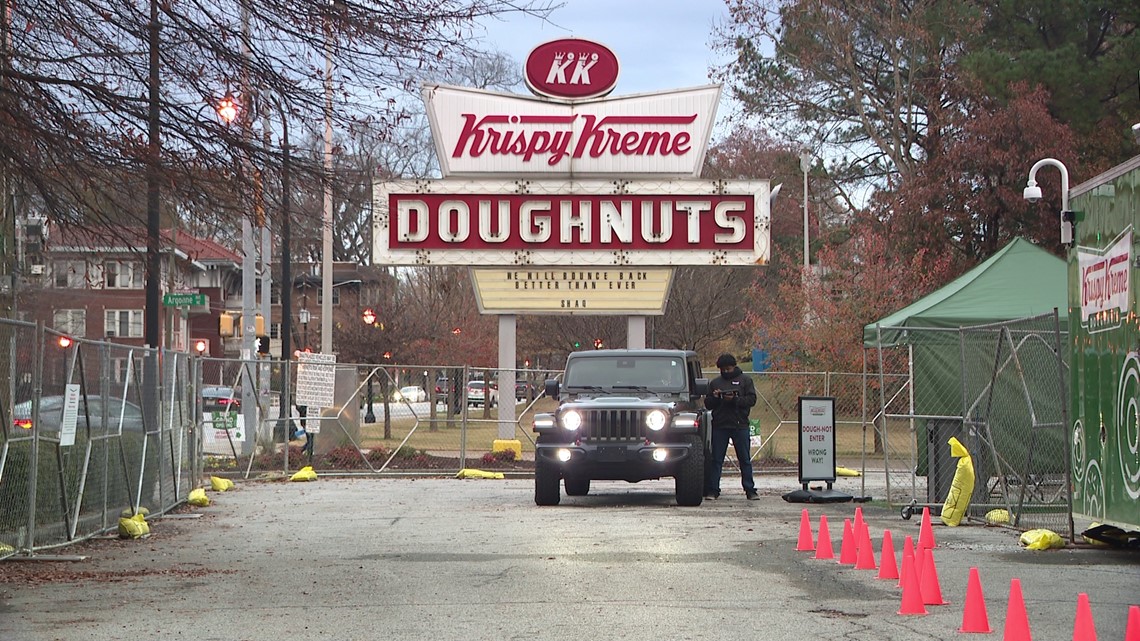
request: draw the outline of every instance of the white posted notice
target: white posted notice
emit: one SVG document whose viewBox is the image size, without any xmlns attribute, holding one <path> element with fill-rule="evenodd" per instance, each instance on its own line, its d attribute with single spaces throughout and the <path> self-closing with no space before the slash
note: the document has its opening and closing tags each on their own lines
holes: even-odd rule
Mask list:
<svg viewBox="0 0 1140 641">
<path fill-rule="evenodd" d="M 295 400 L 296 405 L 317 408 L 329 407 L 334 405 L 334 395 L 336 364 L 336 354 L 330 354 L 301 352 L 298 356 L 297 377 Z"/>
<path fill-rule="evenodd" d="M 65 384 L 64 401 L 60 432 L 60 446 L 70 446 L 74 445 L 77 425 L 79 402 L 80 404 L 81 388 L 80 384 Z"/>
<path fill-rule="evenodd" d="M 836 477 L 835 472 L 835 438 L 834 397 L 799 397 L 799 421 L 800 433 L 799 456 L 799 476 L 802 483 L 810 481 L 834 481 Z"/>
</svg>

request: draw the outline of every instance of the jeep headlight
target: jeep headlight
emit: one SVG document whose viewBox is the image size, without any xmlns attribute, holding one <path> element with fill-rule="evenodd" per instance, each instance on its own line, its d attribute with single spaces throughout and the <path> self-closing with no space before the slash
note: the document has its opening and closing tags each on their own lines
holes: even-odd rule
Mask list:
<svg viewBox="0 0 1140 641">
<path fill-rule="evenodd" d="M 577 430 L 582 424 L 582 417 L 580 413 L 570 409 L 561 416 L 561 423 L 564 429 L 571 431 Z"/>
<path fill-rule="evenodd" d="M 657 431 L 661 430 L 666 426 L 668 419 L 667 414 L 661 410 L 651 410 L 646 416 L 646 422 L 647 426 L 650 430 Z"/>
</svg>

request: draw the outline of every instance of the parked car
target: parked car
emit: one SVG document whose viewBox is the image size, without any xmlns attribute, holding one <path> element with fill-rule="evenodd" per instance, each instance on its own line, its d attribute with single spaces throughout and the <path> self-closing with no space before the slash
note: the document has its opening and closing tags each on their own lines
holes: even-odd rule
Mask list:
<svg viewBox="0 0 1140 641">
<path fill-rule="evenodd" d="M 517 380 L 515 384 L 515 396 L 516 400 L 525 401 L 532 401 L 536 396 L 536 389 L 534 385 L 528 381 L 522 380 Z"/>
<path fill-rule="evenodd" d="M 210 386 L 202 388 L 203 408 L 203 412 L 236 412 L 240 410 L 241 404 L 241 390 L 223 386 Z"/>
<path fill-rule="evenodd" d="M 498 402 L 498 392 L 497 385 L 493 383 L 489 386 L 483 381 L 470 381 L 467 386 L 467 402 L 469 406 L 482 406 L 487 402 L 491 408 L 497 406 Z"/>
<path fill-rule="evenodd" d="M 450 382 L 448 378 L 444 377 L 439 377 L 435 383 L 435 393 L 437 397 L 441 402 L 450 392 Z"/>
<path fill-rule="evenodd" d="M 103 397 L 99 396 L 89 396 L 85 405 L 84 399 L 80 397 L 77 419 L 77 430 L 83 430 L 89 418 L 92 427 L 101 432 L 116 431 L 121 427 L 125 431 L 143 432 L 144 424 L 141 408 L 133 403 L 116 398 L 110 398 L 104 411 Z M 39 416 L 41 432 L 60 432 L 64 402 L 64 396 L 46 396 L 40 398 Z M 14 405 L 12 414 L 14 427 L 26 430 L 33 429 L 32 410 L 32 400 L 27 400 Z M 106 416 L 106 428 L 104 428 L 104 416 Z"/>
<path fill-rule="evenodd" d="M 416 386 L 406 386 L 393 393 L 393 401 L 405 401 L 409 403 L 415 403 L 422 402 L 427 400 L 427 393 L 422 387 Z"/>
</svg>

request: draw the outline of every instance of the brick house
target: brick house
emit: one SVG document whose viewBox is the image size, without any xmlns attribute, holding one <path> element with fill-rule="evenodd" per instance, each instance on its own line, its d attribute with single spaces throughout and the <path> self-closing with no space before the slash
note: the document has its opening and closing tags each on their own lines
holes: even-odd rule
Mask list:
<svg viewBox="0 0 1140 641">
<path fill-rule="evenodd" d="M 21 276 L 11 294 L 18 319 L 44 322 L 46 326 L 72 336 L 142 346 L 144 342 L 146 232 L 141 228 L 121 228 L 103 233 L 96 229 L 52 228 L 37 222 L 35 234 L 22 239 Z M 163 307 L 161 319 L 161 344 L 182 351 L 189 351 L 199 339 L 207 342 L 206 356 L 237 357 L 240 353 L 240 338 L 223 339 L 217 334 L 221 312 L 239 315 L 242 307 L 241 286 L 242 256 L 214 241 L 199 238 L 185 232 L 161 231 L 161 293 L 194 293 L 206 295 L 207 305 L 187 308 Z M 322 301 L 320 264 L 304 263 L 293 265 L 292 320 L 294 349 L 319 349 Z M 362 302 L 368 305 L 377 280 L 373 272 L 353 263 L 334 263 L 332 307 L 336 322 L 357 322 Z M 270 317 L 267 327 L 271 340 L 271 356 L 280 359 L 283 349 L 281 333 L 282 310 L 279 283 L 274 283 L 270 297 Z"/>
<path fill-rule="evenodd" d="M 19 317 L 29 321 L 43 321 L 48 327 L 73 336 L 141 346 L 144 342 L 146 234 L 144 229 L 120 228 L 105 234 L 96 229 L 53 228 L 43 230 L 35 251 L 25 253 L 22 275 L 13 293 Z M 190 308 L 163 307 L 160 343 L 175 349 L 187 351 L 198 338 L 208 340 L 207 355 L 223 356 L 223 347 L 217 337 L 218 316 L 237 296 L 239 308 L 241 256 L 215 242 L 180 232 L 162 229 L 161 293 L 186 292 L 205 294 L 208 305 Z"/>
</svg>

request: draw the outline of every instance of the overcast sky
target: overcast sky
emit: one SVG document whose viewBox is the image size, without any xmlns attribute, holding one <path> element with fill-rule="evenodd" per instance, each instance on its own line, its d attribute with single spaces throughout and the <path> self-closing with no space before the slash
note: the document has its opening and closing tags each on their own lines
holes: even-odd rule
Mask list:
<svg viewBox="0 0 1140 641">
<path fill-rule="evenodd" d="M 521 66 L 532 49 L 543 42 L 569 36 L 584 38 L 604 44 L 617 54 L 620 66 L 618 82 L 612 96 L 711 84 L 707 71 L 717 60 L 709 47 L 713 26 L 728 17 L 724 0 L 565 0 L 565 6 L 554 11 L 548 22 L 525 16 L 513 16 L 504 21 L 485 22 L 487 46 L 511 55 Z"/>
</svg>

